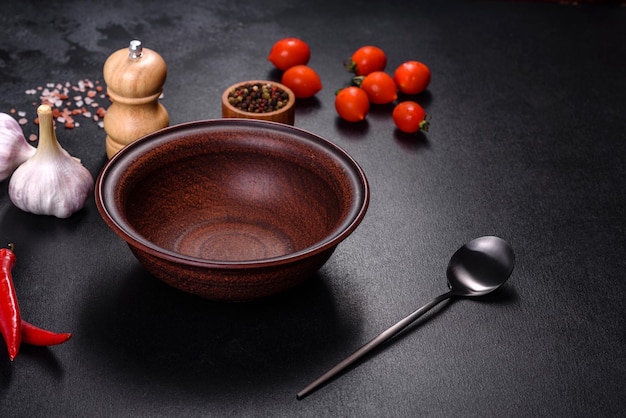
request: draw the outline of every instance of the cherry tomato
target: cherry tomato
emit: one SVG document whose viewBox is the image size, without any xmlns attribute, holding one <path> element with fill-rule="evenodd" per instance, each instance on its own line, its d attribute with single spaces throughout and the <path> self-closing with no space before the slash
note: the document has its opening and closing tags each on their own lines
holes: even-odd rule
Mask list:
<svg viewBox="0 0 626 418">
<path fill-rule="evenodd" d="M 430 124 L 425 120 L 426 116 L 425 110 L 417 103 L 412 101 L 405 101 L 398 104 L 394 109 L 392 115 L 393 120 L 397 128 L 401 131 L 408 133 L 415 133 L 420 130 L 427 132 Z"/>
<path fill-rule="evenodd" d="M 311 68 L 305 65 L 296 65 L 286 70 L 283 74 L 282 79 L 282 83 L 288 87 L 293 91 L 296 98 L 308 98 L 313 96 L 322 89 L 322 84 L 319 75 Z"/>
<path fill-rule="evenodd" d="M 310 58 L 310 49 L 307 43 L 297 38 L 285 38 L 276 42 L 271 49 L 267 59 L 277 68 L 284 71 L 285 70 L 296 65 L 306 65 Z"/>
<path fill-rule="evenodd" d="M 352 86 L 343 89 L 338 92 L 335 99 L 335 107 L 338 114 L 341 118 L 349 122 L 355 122 L 362 121 L 366 116 L 369 110 L 369 100 L 367 94 L 360 88 Z"/>
<path fill-rule="evenodd" d="M 371 103 L 378 104 L 385 104 L 390 103 L 397 99 L 397 87 L 392 77 L 388 74 L 382 71 L 375 71 L 364 77 L 360 83 L 360 87 L 365 91 Z"/>
<path fill-rule="evenodd" d="M 354 52 L 349 63 L 347 63 L 346 67 L 350 72 L 354 73 L 358 76 L 367 75 L 375 71 L 382 71 L 385 69 L 387 62 L 387 57 L 383 50 L 375 46 L 363 46 Z"/>
<path fill-rule="evenodd" d="M 420 93 L 426 89 L 431 79 L 431 73 L 429 68 L 423 63 L 416 61 L 407 61 L 400 65 L 394 72 L 394 80 L 398 88 L 402 93 L 409 94 L 416 94 Z"/>
</svg>

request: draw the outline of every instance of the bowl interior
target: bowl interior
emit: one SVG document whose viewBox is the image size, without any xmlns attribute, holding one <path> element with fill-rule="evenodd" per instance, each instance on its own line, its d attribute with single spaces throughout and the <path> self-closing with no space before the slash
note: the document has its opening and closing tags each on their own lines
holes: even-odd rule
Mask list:
<svg viewBox="0 0 626 418">
<path fill-rule="evenodd" d="M 130 243 L 151 251 L 215 262 L 251 262 L 298 255 L 333 245 L 350 233 L 363 215 L 367 202 L 367 186 L 362 172 L 347 154 L 329 142 L 299 129 L 269 122 L 229 119 L 213 121 L 194 122 L 165 129 L 131 144 L 111 160 L 101 174 L 101 202 L 114 227 Z"/>
</svg>

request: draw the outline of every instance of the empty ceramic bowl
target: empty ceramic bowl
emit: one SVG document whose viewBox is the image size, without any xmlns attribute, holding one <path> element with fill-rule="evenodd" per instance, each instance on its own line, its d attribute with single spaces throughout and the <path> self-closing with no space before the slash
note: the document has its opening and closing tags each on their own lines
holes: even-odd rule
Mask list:
<svg viewBox="0 0 626 418">
<path fill-rule="evenodd" d="M 277 122 L 293 125 L 295 120 L 295 103 L 296 99 L 294 93 L 286 86 L 278 82 L 265 80 L 250 80 L 238 83 L 227 88 L 222 95 L 222 118 L 245 118 Z M 252 87 L 257 89 L 251 106 L 241 106 L 247 98 L 252 97 Z M 254 104 L 257 100 L 265 100 L 264 109 Z M 246 94 L 242 93 L 246 88 Z M 266 95 L 265 99 L 262 98 Z"/>
<path fill-rule="evenodd" d="M 369 187 L 363 171 L 345 151 L 319 136 L 284 124 L 246 119 L 221 119 L 186 123 L 169 127 L 148 135 L 126 146 L 105 164 L 96 182 L 95 195 L 98 210 L 107 225 L 127 243 L 135 256 L 150 273 L 173 287 L 214 300 L 243 301 L 268 296 L 295 286 L 313 275 L 329 258 L 338 244 L 349 236 L 364 218 L 369 202 Z"/>
</svg>

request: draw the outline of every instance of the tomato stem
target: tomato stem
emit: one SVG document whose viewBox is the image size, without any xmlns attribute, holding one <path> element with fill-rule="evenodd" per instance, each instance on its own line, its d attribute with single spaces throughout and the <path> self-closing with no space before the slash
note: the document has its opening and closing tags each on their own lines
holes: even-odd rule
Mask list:
<svg viewBox="0 0 626 418">
<path fill-rule="evenodd" d="M 346 58 L 343 63 L 346 70 L 351 73 L 356 73 L 356 63 L 351 59 L 353 58 Z"/>
<path fill-rule="evenodd" d="M 366 76 L 354 76 L 352 79 L 354 85 L 355 85 L 358 87 L 360 87 L 365 77 Z"/>
</svg>

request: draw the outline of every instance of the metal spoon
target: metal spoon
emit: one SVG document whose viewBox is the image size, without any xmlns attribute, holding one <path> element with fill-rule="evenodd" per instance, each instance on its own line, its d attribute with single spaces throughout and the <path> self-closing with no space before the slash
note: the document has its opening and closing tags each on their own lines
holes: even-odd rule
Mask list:
<svg viewBox="0 0 626 418">
<path fill-rule="evenodd" d="M 448 284 L 451 290 L 437 297 L 383 332 L 307 386 L 296 395 L 297 399 L 301 400 L 319 387 L 380 345 L 399 333 L 429 310 L 443 301 L 452 297 L 472 297 L 485 295 L 495 290 L 505 283 L 513 271 L 515 261 L 515 257 L 512 247 L 503 239 L 493 236 L 483 236 L 469 242 L 457 250 L 451 258 L 447 268 Z"/>
</svg>

